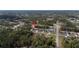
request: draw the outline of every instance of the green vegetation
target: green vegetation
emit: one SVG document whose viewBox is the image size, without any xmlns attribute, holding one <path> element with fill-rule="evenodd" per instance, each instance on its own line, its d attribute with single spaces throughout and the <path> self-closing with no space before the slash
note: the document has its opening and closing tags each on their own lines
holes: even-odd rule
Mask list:
<svg viewBox="0 0 79 59">
<path fill-rule="evenodd" d="M 55 44 L 56 40 L 55 42 L 56 36 L 55 29 L 56 29 L 54 25 L 54 23 L 55 25 L 58 20 L 59 22 L 61 27 L 60 34 L 64 34 L 61 32 L 65 31 L 72 32 L 79 32 L 79 27 L 78 29 L 79 23 L 76 22 L 76 19 L 79 19 L 79 17 L 72 15 L 75 13 L 73 13 L 69 11 L 70 12 L 66 12 L 64 13 L 59 11 L 58 14 L 56 11 L 54 12 L 38 11 L 37 12 L 33 11 L 30 12 L 29 10 L 28 12 L 22 11 L 17 12 L 13 11 L 15 12 L 10 11 L 10 12 L 8 11 L 6 12 L 4 12 L 0 14 L 0 48 L 18 48 L 22 47 L 33 48 L 55 48 L 56 46 L 56 42 Z M 62 46 L 62 47 L 67 48 L 79 48 L 79 38 L 73 37 L 69 37 L 65 38 L 64 35 L 60 37 L 60 42 Z M 38 28 L 39 30 L 38 32 L 40 33 L 35 33 L 32 31 L 31 31 L 33 23 L 32 25 L 32 21 L 36 21 L 37 22 L 35 25 L 35 28 L 36 26 L 35 30 L 37 30 L 36 28 Z M 50 30 L 45 30 L 45 29 L 49 29 Z M 48 33 L 48 37 L 47 35 Z"/>
<path fill-rule="evenodd" d="M 37 34 L 39 35 L 34 34 L 28 30 L 21 28 L 21 30 L 15 31 L 11 29 L 5 29 L 1 31 L 0 32 L 0 47 L 6 48 L 10 48 L 11 46 L 11 48 L 16 47 L 31 47 L 36 48 L 34 47 L 39 48 L 43 48 L 52 47 L 56 47 L 55 44 L 55 38 L 52 37 L 48 38 L 47 38 L 43 35 Z"/>
<path fill-rule="evenodd" d="M 70 37 L 72 38 L 64 38 L 63 42 L 64 44 L 62 45 L 66 48 L 79 48 L 79 39 L 74 37 Z"/>
</svg>

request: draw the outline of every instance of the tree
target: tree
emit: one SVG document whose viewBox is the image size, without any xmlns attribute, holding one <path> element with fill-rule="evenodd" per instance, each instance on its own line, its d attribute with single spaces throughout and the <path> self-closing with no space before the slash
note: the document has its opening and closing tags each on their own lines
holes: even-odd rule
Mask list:
<svg viewBox="0 0 79 59">
<path fill-rule="evenodd" d="M 65 38 L 64 40 L 64 44 L 63 44 L 65 48 L 79 48 L 79 42 L 78 38 L 72 37 L 70 38 Z"/>
</svg>

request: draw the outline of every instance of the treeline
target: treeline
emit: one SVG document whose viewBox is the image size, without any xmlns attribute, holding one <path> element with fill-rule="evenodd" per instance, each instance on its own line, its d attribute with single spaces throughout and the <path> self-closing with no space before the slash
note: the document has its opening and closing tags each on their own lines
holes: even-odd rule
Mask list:
<svg viewBox="0 0 79 59">
<path fill-rule="evenodd" d="M 29 48 L 56 48 L 56 42 L 55 44 L 56 40 L 55 42 L 55 36 L 52 35 L 51 37 L 46 37 L 45 35 L 41 34 L 36 34 L 32 33 L 28 28 L 27 30 L 23 28 L 22 28 L 19 30 L 5 29 L 1 30 L 0 28 L 0 48 L 24 48 L 22 47 Z M 62 43 L 60 44 L 62 44 L 64 48 L 79 48 L 79 39 L 78 41 L 79 38 L 73 37 L 67 37 L 69 38 L 64 38 L 62 39 Z"/>
<path fill-rule="evenodd" d="M 5 30 L 0 30 L 0 47 L 3 48 L 16 48 L 25 47 L 29 48 L 30 47 L 35 48 L 39 47 L 37 48 L 42 48 L 43 46 L 43 48 L 47 47 L 45 48 L 50 47 L 56 47 L 55 44 L 55 40 L 54 42 L 55 38 L 52 37 L 48 38 L 47 38 L 43 35 L 39 35 L 38 33 L 38 35 L 33 33 L 30 31 L 25 29 L 21 29 L 16 31 L 11 29 L 3 29 Z"/>
</svg>

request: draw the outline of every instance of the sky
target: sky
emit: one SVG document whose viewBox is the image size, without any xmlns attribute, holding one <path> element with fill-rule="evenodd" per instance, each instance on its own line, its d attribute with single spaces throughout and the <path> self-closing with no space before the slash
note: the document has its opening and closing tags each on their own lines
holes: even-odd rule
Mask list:
<svg viewBox="0 0 79 59">
<path fill-rule="evenodd" d="M 79 1 L 77 0 L 0 0 L 0 10 L 79 10 Z"/>
</svg>

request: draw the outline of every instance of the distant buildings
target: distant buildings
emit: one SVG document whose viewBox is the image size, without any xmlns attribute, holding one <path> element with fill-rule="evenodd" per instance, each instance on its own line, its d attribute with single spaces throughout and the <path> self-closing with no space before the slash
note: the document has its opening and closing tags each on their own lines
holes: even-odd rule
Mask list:
<svg viewBox="0 0 79 59">
<path fill-rule="evenodd" d="M 54 23 L 54 26 L 49 26 L 49 28 L 37 28 L 35 27 L 40 25 L 36 25 L 38 24 L 34 21 L 32 23 L 32 29 L 31 30 L 32 32 L 37 34 L 37 33 L 41 34 L 45 34 L 45 36 L 48 35 L 52 34 L 56 35 L 56 28 Z M 70 37 L 79 37 L 79 32 L 75 32 L 67 31 L 61 31 L 60 29 L 59 34 L 59 36 Z M 62 25 L 61 22 L 60 24 Z M 70 19 L 69 18 L 69 20 L 70 20 Z"/>
<path fill-rule="evenodd" d="M 47 21 L 53 20 L 55 18 L 51 17 L 46 18 Z"/>
</svg>

